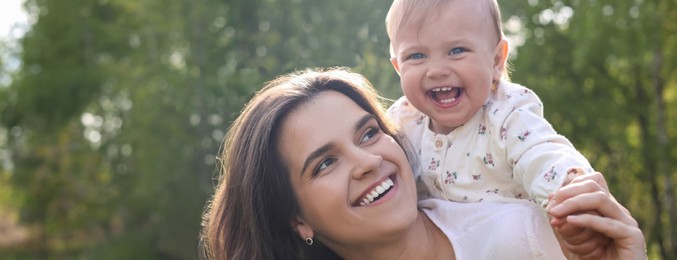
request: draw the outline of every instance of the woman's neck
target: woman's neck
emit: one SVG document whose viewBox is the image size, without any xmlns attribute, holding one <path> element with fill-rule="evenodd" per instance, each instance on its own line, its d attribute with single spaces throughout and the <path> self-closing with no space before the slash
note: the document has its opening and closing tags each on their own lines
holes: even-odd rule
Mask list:
<svg viewBox="0 0 677 260">
<path fill-rule="evenodd" d="M 419 210 L 417 219 L 410 229 L 405 233 L 392 240 L 387 240 L 385 244 L 371 246 L 358 249 L 351 248 L 338 253 L 345 259 L 446 259 L 455 259 L 454 251 L 451 243 L 444 233 L 431 221 L 425 213 Z"/>
</svg>

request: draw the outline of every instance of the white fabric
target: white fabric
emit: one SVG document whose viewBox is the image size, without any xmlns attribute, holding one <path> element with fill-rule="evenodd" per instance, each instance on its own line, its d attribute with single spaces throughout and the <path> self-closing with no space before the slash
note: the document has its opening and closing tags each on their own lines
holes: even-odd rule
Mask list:
<svg viewBox="0 0 677 260">
<path fill-rule="evenodd" d="M 486 259 L 520 260 L 527 259 L 565 259 L 554 234 L 545 217 L 541 214 L 538 206 L 524 200 L 516 200 L 512 203 L 459 203 L 436 199 L 419 200 L 419 207 L 450 240 L 455 252 L 456 259 L 462 260 L 467 259 L 477 260 Z"/>
<path fill-rule="evenodd" d="M 401 125 L 419 155 L 420 169 L 417 173 L 417 180 L 424 183 L 429 196 L 459 202 L 500 201 L 515 198 L 531 200 L 543 205 L 548 195 L 560 187 L 569 169 L 579 167 L 588 172 L 593 172 L 590 164 L 573 146 L 566 138 L 558 134 L 544 118 L 542 103 L 532 91 L 518 84 L 502 81 L 496 90 L 492 91 L 485 104 L 469 122 L 457 128 L 447 135 L 437 134 L 430 130 L 428 117 L 417 110 L 403 97 L 396 101 L 388 110 L 388 115 Z"/>
</svg>

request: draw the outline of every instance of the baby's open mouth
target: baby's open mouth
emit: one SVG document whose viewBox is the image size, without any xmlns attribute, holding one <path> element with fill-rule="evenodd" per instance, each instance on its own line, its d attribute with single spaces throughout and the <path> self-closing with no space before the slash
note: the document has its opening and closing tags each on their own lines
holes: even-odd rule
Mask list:
<svg viewBox="0 0 677 260">
<path fill-rule="evenodd" d="M 429 91 L 428 92 L 429 96 L 436 102 L 443 104 L 449 104 L 454 102 L 459 98 L 462 93 L 462 89 L 457 87 L 438 87 L 440 88 L 435 88 Z"/>
</svg>

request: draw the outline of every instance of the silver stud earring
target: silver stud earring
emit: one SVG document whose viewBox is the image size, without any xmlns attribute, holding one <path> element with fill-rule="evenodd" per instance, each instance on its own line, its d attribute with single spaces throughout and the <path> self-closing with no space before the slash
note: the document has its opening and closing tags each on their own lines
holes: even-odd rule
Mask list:
<svg viewBox="0 0 677 260">
<path fill-rule="evenodd" d="M 311 245 L 315 242 L 313 241 L 312 237 L 307 237 L 305 240 L 306 244 L 310 246 Z"/>
</svg>

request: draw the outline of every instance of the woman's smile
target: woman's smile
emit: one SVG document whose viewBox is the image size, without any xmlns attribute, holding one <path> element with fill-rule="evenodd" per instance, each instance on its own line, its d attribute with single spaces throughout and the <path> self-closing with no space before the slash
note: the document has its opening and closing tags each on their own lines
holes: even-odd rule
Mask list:
<svg viewBox="0 0 677 260">
<path fill-rule="evenodd" d="M 387 195 L 393 190 L 395 189 L 395 175 L 390 175 L 382 181 L 378 183 L 371 189 L 367 190 L 364 195 L 360 197 L 356 203 L 353 203 L 354 206 L 366 206 L 371 205 L 378 202 Z"/>
</svg>

